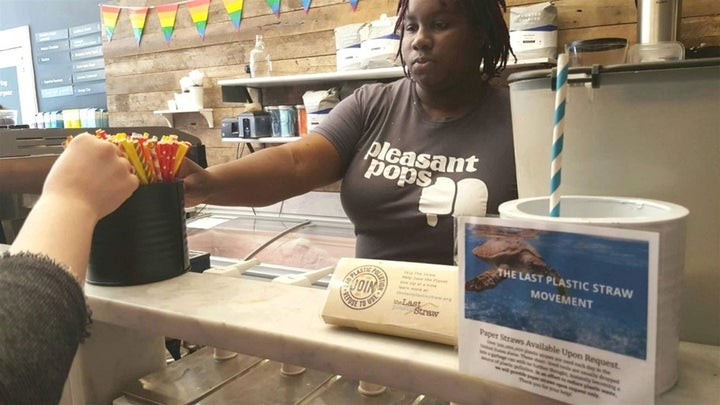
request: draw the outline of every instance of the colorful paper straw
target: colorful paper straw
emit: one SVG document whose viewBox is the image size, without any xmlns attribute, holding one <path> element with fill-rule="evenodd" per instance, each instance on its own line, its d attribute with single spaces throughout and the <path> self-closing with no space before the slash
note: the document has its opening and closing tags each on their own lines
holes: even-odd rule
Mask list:
<svg viewBox="0 0 720 405">
<path fill-rule="evenodd" d="M 124 140 L 119 143 L 123 148 L 126 154 L 127 158 L 131 163 L 141 184 L 149 184 L 146 174 L 144 170 L 143 165 L 140 161 L 135 148 L 131 141 L 127 139 Z"/>
<path fill-rule="evenodd" d="M 147 133 L 142 134 L 133 132 L 130 136 L 123 132 L 108 136 L 105 130 L 99 129 L 96 132 L 96 137 L 107 140 L 115 145 L 123 152 L 123 156 L 130 161 L 136 175 L 142 184 L 147 184 L 159 182 L 169 182 L 174 180 L 176 175 L 183 163 L 185 157 L 192 146 L 190 142 L 179 140 L 177 135 L 162 135 L 160 142 L 155 136 L 151 136 Z M 64 148 L 75 138 L 70 134 L 62 144 Z"/>
<path fill-rule="evenodd" d="M 190 142 L 177 142 L 177 148 L 174 160 L 172 172 L 173 177 L 176 175 L 179 169 L 183 162 L 185 156 L 190 147 Z"/>
<path fill-rule="evenodd" d="M 549 209 L 549 217 L 560 217 L 560 195 L 562 155 L 564 132 L 564 122 L 566 105 L 567 89 L 568 65 L 568 55 L 564 53 L 558 55 L 555 106 L 553 136 L 551 170 Z"/>
</svg>

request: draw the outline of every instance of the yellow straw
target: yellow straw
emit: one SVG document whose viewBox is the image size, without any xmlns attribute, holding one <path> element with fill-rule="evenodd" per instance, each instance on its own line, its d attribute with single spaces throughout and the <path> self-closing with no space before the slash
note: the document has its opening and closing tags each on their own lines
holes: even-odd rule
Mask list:
<svg viewBox="0 0 720 405">
<path fill-rule="evenodd" d="M 146 175 L 137 155 L 136 151 L 131 142 L 126 139 L 120 142 L 124 149 L 126 153 L 128 159 L 131 163 L 135 169 L 137 175 L 139 179 L 142 184 L 148 184 L 148 181 Z"/>
<path fill-rule="evenodd" d="M 174 178 L 189 148 L 188 144 L 184 142 L 180 142 L 177 149 L 172 173 Z"/>
</svg>

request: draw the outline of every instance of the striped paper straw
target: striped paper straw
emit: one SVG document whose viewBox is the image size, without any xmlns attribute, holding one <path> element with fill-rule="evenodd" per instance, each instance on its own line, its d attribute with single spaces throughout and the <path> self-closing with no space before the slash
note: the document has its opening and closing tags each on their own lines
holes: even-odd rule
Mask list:
<svg viewBox="0 0 720 405">
<path fill-rule="evenodd" d="M 139 179 L 141 184 L 148 184 L 148 180 L 145 174 L 143 166 L 140 162 L 135 149 L 130 140 L 126 139 L 120 141 L 120 145 L 124 148 L 126 155 L 135 170 L 136 174 Z"/>
<path fill-rule="evenodd" d="M 157 140 L 155 137 L 148 139 L 146 143 L 149 149 L 155 173 L 156 173 L 157 181 L 161 182 L 164 181 L 171 181 L 168 179 L 164 179 L 162 173 L 159 161 L 157 155 Z"/>
<path fill-rule="evenodd" d="M 144 146 L 141 141 L 137 139 L 132 139 L 132 144 L 138 157 L 138 161 L 139 161 L 144 171 L 144 173 L 147 179 L 148 183 L 155 183 L 157 179 L 154 172 L 154 167 L 152 163 L 152 159 L 147 150 Z"/>
<path fill-rule="evenodd" d="M 564 124 L 567 90 L 568 64 L 568 56 L 566 53 L 558 54 L 555 105 L 552 151 L 551 171 L 549 213 L 550 217 L 560 217 L 560 195 L 562 154 L 564 133 Z"/>
</svg>

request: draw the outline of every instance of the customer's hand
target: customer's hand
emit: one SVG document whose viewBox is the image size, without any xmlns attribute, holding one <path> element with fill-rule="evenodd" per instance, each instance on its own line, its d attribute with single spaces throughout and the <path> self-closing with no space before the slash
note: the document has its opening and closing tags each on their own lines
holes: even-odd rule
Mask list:
<svg viewBox="0 0 720 405">
<path fill-rule="evenodd" d="M 119 148 L 108 141 L 99 139 L 89 134 L 83 134 L 73 138 L 66 149 L 61 155 L 50 171 L 44 185 L 41 198 L 62 199 L 65 203 L 80 204 L 77 208 L 87 208 L 98 220 L 118 208 L 122 202 L 126 200 L 138 186 L 139 180 L 133 173 L 132 165 L 122 154 Z"/>
</svg>

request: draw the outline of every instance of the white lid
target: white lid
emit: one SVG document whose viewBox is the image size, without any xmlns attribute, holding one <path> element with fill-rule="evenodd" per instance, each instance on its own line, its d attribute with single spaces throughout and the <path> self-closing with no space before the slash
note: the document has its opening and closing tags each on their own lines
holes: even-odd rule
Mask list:
<svg viewBox="0 0 720 405">
<path fill-rule="evenodd" d="M 679 205 L 662 201 L 630 197 L 598 196 L 582 196 L 573 195 L 560 197 L 561 217 L 549 217 L 549 202 L 547 196 L 520 199 L 504 202 L 498 208 L 501 218 L 540 220 L 554 222 L 598 224 L 628 224 L 653 223 L 677 220 L 688 215 L 690 211 Z"/>
</svg>

